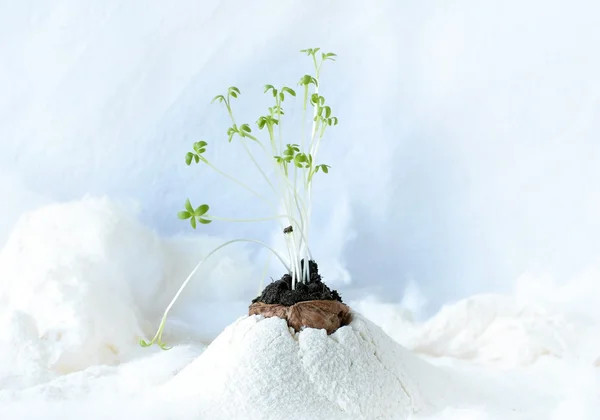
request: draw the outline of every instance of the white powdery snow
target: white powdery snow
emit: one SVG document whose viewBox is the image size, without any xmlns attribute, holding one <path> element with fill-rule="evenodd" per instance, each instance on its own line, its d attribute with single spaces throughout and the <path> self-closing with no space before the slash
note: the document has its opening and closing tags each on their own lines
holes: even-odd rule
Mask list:
<svg viewBox="0 0 600 420">
<path fill-rule="evenodd" d="M 200 357 L 181 372 L 161 390 L 175 401 L 193 401 L 200 418 L 260 419 L 378 419 L 406 418 L 410 414 L 426 407 L 426 396 L 423 392 L 418 381 L 431 375 L 430 367 L 392 340 L 373 324 L 356 313 L 350 326 L 343 327 L 328 337 L 324 330 L 307 329 L 295 334 L 289 330 L 285 321 L 278 318 L 264 318 L 260 316 L 243 317 L 226 329 L 206 350 Z"/>
<path fill-rule="evenodd" d="M 33 343 L 45 352 L 43 367 L 58 372 L 69 372 L 104 363 L 113 364 L 127 359 L 137 340 L 144 332 L 140 313 L 150 310 L 163 282 L 164 264 L 159 238 L 136 221 L 131 212 L 105 199 L 87 199 L 65 205 L 60 204 L 50 205 L 23 216 L 19 221 L 0 256 L 0 294 L 5 303 L 1 309 L 6 322 L 27 322 Z"/>
<path fill-rule="evenodd" d="M 520 303 L 507 296 L 489 295 L 478 295 L 444 307 L 437 315 L 420 327 L 411 348 L 418 352 L 435 356 L 450 356 L 456 358 L 498 363 L 510 367 L 532 364 L 542 356 L 562 357 L 566 349 L 561 336 L 570 327 L 563 317 L 536 305 Z"/>
<path fill-rule="evenodd" d="M 18 377 L 23 384 L 31 383 L 32 371 L 41 376 L 78 371 L 99 364 L 117 364 L 130 359 L 143 351 L 138 344 L 139 338 L 153 336 L 163 310 L 198 260 L 222 241 L 218 238 L 197 237 L 193 240 L 183 237 L 164 240 L 137 220 L 137 209 L 129 203 L 113 201 L 107 198 L 88 197 L 81 200 L 44 206 L 21 217 L 0 254 L 0 328 L 13 333 L 0 336 L 0 342 L 10 351 L 0 357 L 0 380 Z M 259 282 L 244 281 L 255 275 L 247 249 L 236 247 L 231 254 L 224 250 L 206 263 L 178 301 L 169 320 L 168 339 L 187 338 L 209 341 L 224 327 L 238 317 L 229 313 L 213 316 L 210 323 L 188 314 L 191 307 L 221 305 L 254 289 Z M 205 325 L 199 330 L 179 321 L 176 316 L 179 311 L 186 319 Z"/>
<path fill-rule="evenodd" d="M 162 239 L 139 223 L 129 208 L 106 199 L 87 198 L 80 201 L 51 205 L 22 216 L 0 256 L 0 409 L 3 419 L 102 419 L 189 420 L 230 418 L 291 419 L 407 419 L 580 420 L 595 419 L 600 411 L 598 366 L 600 343 L 593 333 L 597 327 L 597 272 L 592 271 L 581 280 L 541 296 L 538 292 L 517 293 L 517 297 L 475 296 L 444 308 L 438 315 L 422 323 L 413 321 L 410 312 L 399 306 L 372 301 L 352 302 L 355 320 L 331 336 L 314 329 L 292 334 L 283 320 L 244 316 L 254 283 L 246 281 L 255 273 L 246 248 L 236 248 L 207 264 L 174 307 L 174 317 L 168 322 L 165 339 L 176 347 L 166 353 L 155 347 L 143 350 L 137 343 L 138 335 L 152 336 L 164 307 L 197 260 L 220 241 L 216 237 Z M 205 351 L 201 342 L 218 336 Z"/>
</svg>

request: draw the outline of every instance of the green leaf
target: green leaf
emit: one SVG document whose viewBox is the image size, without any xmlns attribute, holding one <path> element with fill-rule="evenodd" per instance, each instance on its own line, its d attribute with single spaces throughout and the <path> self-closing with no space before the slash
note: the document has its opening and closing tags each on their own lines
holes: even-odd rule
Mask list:
<svg viewBox="0 0 600 420">
<path fill-rule="evenodd" d="M 196 219 L 197 218 L 193 217 L 190 219 L 190 223 L 193 229 L 196 229 L 197 225 L 196 223 Z"/>
<path fill-rule="evenodd" d="M 274 86 L 272 85 L 265 85 L 264 93 L 266 93 L 268 90 L 273 89 L 274 89 Z"/>
<path fill-rule="evenodd" d="M 139 343 L 142 347 L 150 347 L 152 344 L 152 342 L 146 342 L 145 340 L 141 339 L 140 338 Z"/>
<path fill-rule="evenodd" d="M 331 108 L 329 106 L 325 106 L 323 109 L 325 110 L 325 118 L 329 118 L 331 115 Z"/>
<path fill-rule="evenodd" d="M 217 100 L 222 103 L 224 100 L 225 102 L 225 97 L 222 95 L 218 95 L 216 96 L 212 99 L 211 103 L 215 102 Z"/>
<path fill-rule="evenodd" d="M 321 49 L 319 48 L 307 48 L 309 49 L 300 50 L 300 52 L 303 52 L 310 56 L 315 54 Z"/>
<path fill-rule="evenodd" d="M 207 219 L 203 218 L 198 218 L 198 222 L 200 222 L 202 224 L 207 224 L 211 223 L 212 220 Z"/>
<path fill-rule="evenodd" d="M 307 158 L 305 154 L 301 153 L 300 153 L 295 156 L 295 161 L 298 163 L 302 163 L 307 161 Z"/>
<path fill-rule="evenodd" d="M 325 174 L 328 174 L 329 170 L 329 166 L 324 164 L 320 165 L 322 170 Z"/>
<path fill-rule="evenodd" d="M 311 76 L 307 74 L 302 77 L 298 83 L 298 85 L 304 85 L 306 86 L 310 84 L 312 80 L 312 76 Z"/>
<path fill-rule="evenodd" d="M 228 89 L 228 94 L 234 98 L 237 98 L 239 94 L 240 96 L 240 91 L 237 87 L 233 86 Z"/>
<path fill-rule="evenodd" d="M 205 152 L 206 150 L 207 143 L 203 141 L 198 142 L 194 143 L 193 147 L 197 154 L 201 154 Z"/>
<path fill-rule="evenodd" d="M 172 347 L 171 345 L 170 347 L 166 345 L 167 344 L 163 342 L 159 342 L 158 344 L 161 349 L 166 351 L 171 349 Z"/>
<path fill-rule="evenodd" d="M 191 164 L 193 157 L 194 159 L 194 154 L 190 152 L 188 152 L 185 157 L 185 161 L 188 166 Z"/>
<path fill-rule="evenodd" d="M 252 132 L 251 131 L 251 129 L 249 125 L 248 124 L 244 124 L 240 126 L 240 129 L 245 132 L 248 133 Z"/>
<path fill-rule="evenodd" d="M 194 211 L 195 216 L 201 216 L 205 214 L 209 209 L 209 206 L 206 204 L 204 204 L 200 206 Z"/>
<path fill-rule="evenodd" d="M 193 214 L 194 212 L 194 210 L 191 204 L 189 199 L 186 199 L 185 205 L 185 209 L 189 212 Z"/>
<path fill-rule="evenodd" d="M 191 213 L 187 211 L 181 211 L 177 213 L 178 218 L 182 220 L 185 220 L 191 217 Z"/>
<path fill-rule="evenodd" d="M 284 100 L 284 94 L 283 92 L 279 92 L 279 96 L 281 101 L 283 102 Z"/>
<path fill-rule="evenodd" d="M 288 87 L 284 87 L 283 86 L 282 91 L 286 92 L 295 97 L 296 95 L 295 91 Z"/>
<path fill-rule="evenodd" d="M 329 60 L 335 61 L 334 57 L 338 56 L 334 53 L 330 53 L 332 52 L 328 53 L 322 53 L 322 61 Z"/>
<path fill-rule="evenodd" d="M 196 163 L 198 163 L 200 159 L 200 156 L 196 155 L 194 155 L 194 159 Z M 207 160 L 203 159 L 201 160 L 205 161 Z"/>
</svg>

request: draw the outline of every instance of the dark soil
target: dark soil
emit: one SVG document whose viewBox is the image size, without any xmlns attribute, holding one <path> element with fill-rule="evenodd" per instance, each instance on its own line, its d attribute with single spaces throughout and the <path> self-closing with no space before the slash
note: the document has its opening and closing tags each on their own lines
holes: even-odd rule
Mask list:
<svg viewBox="0 0 600 420">
<path fill-rule="evenodd" d="M 295 290 L 292 290 L 292 278 L 290 274 L 286 274 L 279 280 L 273 282 L 265 287 L 261 295 L 254 299 L 251 303 L 261 302 L 267 304 L 278 304 L 286 306 L 290 306 L 300 302 L 314 300 L 334 300 L 343 303 L 340 294 L 335 290 L 331 290 L 322 280 L 321 276 L 318 271 L 318 266 L 315 261 L 309 260 L 310 276 L 309 283 L 302 283 L 297 281 L 295 285 Z M 300 263 L 304 266 L 304 259 Z"/>
</svg>

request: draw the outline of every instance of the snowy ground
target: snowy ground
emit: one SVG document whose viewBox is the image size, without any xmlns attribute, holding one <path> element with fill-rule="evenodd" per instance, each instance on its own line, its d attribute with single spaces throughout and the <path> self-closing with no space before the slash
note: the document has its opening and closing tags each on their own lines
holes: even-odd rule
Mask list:
<svg viewBox="0 0 600 420">
<path fill-rule="evenodd" d="M 311 329 L 293 336 L 281 322 L 244 317 L 247 303 L 234 294 L 240 285 L 252 282 L 244 268 L 250 263 L 240 250 L 226 251 L 203 269 L 177 304 L 164 338 L 175 347 L 168 351 L 137 346 L 137 337 L 153 335 L 161 311 L 197 258 L 205 253 L 215 238 L 163 239 L 139 223 L 130 209 L 107 199 L 89 199 L 44 207 L 21 218 L 0 256 L 0 294 L 3 344 L 0 348 L 0 409 L 3 419 L 62 419 L 89 418 L 176 419 L 220 418 L 219 412 L 230 418 L 305 418 L 518 419 L 595 419 L 600 413 L 600 358 L 598 273 L 591 273 L 562 287 L 554 287 L 543 279 L 522 278 L 514 296 L 478 295 L 443 308 L 436 316 L 417 324 L 405 308 L 368 299 L 349 303 L 357 314 L 353 324 L 330 337 Z M 193 249 L 190 255 L 173 252 L 174 247 Z M 219 289 L 222 304 L 209 299 Z M 305 411 L 294 409 L 305 400 L 309 403 Z"/>
</svg>

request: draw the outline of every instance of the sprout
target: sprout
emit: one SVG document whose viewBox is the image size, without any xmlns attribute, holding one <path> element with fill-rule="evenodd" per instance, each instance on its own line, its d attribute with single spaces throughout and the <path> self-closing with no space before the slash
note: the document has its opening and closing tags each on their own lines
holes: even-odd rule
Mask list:
<svg viewBox="0 0 600 420">
<path fill-rule="evenodd" d="M 304 74 L 298 83 L 302 90 L 303 117 L 300 144 L 283 142 L 281 118 L 285 115 L 282 105 L 286 99 L 296 98 L 296 92 L 288 86 L 276 87 L 270 84 L 264 85 L 264 94 L 271 95 L 273 102 L 266 114 L 258 117 L 255 124 L 259 131 L 255 136 L 249 123 L 236 123 L 232 107 L 232 100 L 241 98 L 241 90 L 231 85 L 225 94 L 216 95 L 211 102 L 224 105 L 232 124 L 226 131 L 228 143 L 239 142 L 252 163 L 272 190 L 276 200 L 265 197 L 243 182 L 217 168 L 207 157 L 208 143 L 204 140 L 193 143 L 192 150 L 185 154 L 186 166 L 202 163 L 267 203 L 275 215 L 261 218 L 245 219 L 231 219 L 214 216 L 209 213 L 210 205 L 204 204 L 194 207 L 187 198 L 182 210 L 177 213 L 179 219 L 188 220 L 193 229 L 210 223 L 214 220 L 237 222 L 253 222 L 279 219 L 287 245 L 288 261 L 267 245 L 259 241 L 251 239 L 234 239 L 219 246 L 202 259 L 186 279 L 166 309 L 157 332 L 150 343 L 140 339 L 140 344 L 145 347 L 156 344 L 165 349 L 169 349 L 161 339 L 168 314 L 180 294 L 204 261 L 225 246 L 238 242 L 253 242 L 265 247 L 278 258 L 292 278 L 292 289 L 299 282 L 308 282 L 310 277 L 309 264 L 300 263 L 312 259 L 308 242 L 312 207 L 312 181 L 317 172 L 328 174 L 331 168 L 328 164 L 316 163 L 320 144 L 327 128 L 338 124 L 338 118 L 334 116 L 331 106 L 320 92 L 320 75 L 323 63 L 328 60 L 335 61 L 336 53 L 319 53 L 320 47 L 300 50 L 311 58 L 315 74 Z M 248 146 L 247 141 L 252 141 L 270 162 L 274 175 L 274 180 L 268 177 Z M 306 109 L 312 107 L 312 126 L 310 132 L 306 133 Z M 284 209 L 283 214 L 277 214 L 280 207 Z M 266 139 L 257 137 L 266 132 Z"/>
</svg>

